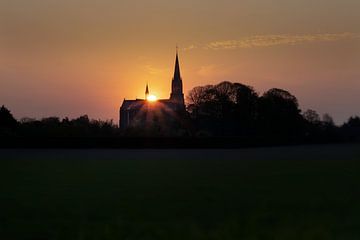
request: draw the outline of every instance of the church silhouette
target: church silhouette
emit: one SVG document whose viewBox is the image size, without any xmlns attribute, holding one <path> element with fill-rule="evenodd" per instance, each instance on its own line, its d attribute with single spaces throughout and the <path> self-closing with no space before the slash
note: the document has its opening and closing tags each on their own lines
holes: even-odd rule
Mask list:
<svg viewBox="0 0 360 240">
<path fill-rule="evenodd" d="M 157 124 L 162 127 L 181 120 L 186 114 L 184 97 L 183 90 L 183 84 L 180 72 L 180 66 L 179 62 L 178 51 L 176 51 L 175 67 L 174 74 L 172 81 L 172 87 L 169 99 L 161 99 L 154 101 L 149 101 L 149 87 L 147 83 L 145 93 L 145 99 L 124 100 L 120 109 L 120 118 L 119 125 L 121 129 L 126 129 L 130 127 L 140 127 L 140 128 L 153 126 Z"/>
</svg>

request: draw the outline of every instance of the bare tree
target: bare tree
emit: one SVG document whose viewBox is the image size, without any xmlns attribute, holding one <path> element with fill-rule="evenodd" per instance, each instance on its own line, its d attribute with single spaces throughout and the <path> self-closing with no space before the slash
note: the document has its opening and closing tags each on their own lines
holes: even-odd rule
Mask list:
<svg viewBox="0 0 360 240">
<path fill-rule="evenodd" d="M 320 117 L 318 113 L 315 110 L 309 109 L 307 110 L 303 113 L 303 115 L 304 119 L 308 121 L 309 123 L 316 124 L 320 123 Z"/>
</svg>

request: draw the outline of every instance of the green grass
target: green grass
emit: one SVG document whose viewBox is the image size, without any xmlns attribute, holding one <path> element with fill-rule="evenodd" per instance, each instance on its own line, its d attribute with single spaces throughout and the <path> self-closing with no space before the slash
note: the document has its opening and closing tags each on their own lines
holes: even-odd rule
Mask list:
<svg viewBox="0 0 360 240">
<path fill-rule="evenodd" d="M 245 239 L 360 239 L 360 145 L 330 145 L 234 150 L 0 150 L 0 240 L 29 239 L 33 240 L 52 239 Z"/>
</svg>

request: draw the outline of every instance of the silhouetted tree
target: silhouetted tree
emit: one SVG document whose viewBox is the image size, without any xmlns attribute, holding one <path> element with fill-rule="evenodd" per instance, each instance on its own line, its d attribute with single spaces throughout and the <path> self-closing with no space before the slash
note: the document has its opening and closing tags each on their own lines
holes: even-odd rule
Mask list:
<svg viewBox="0 0 360 240">
<path fill-rule="evenodd" d="M 13 116 L 10 111 L 3 105 L 2 106 L 0 109 L 0 126 L 3 127 L 14 127 L 17 123 L 16 119 Z"/>
<path fill-rule="evenodd" d="M 235 114 L 237 122 L 238 130 L 240 135 L 254 135 L 256 129 L 256 124 L 258 113 L 258 105 L 259 97 L 255 90 L 250 86 L 245 85 L 238 83 L 234 83 L 235 93 L 235 99 L 236 105 Z"/>
<path fill-rule="evenodd" d="M 25 137 L 48 138 L 68 138 L 103 137 L 113 137 L 119 135 L 118 129 L 113 123 L 112 121 L 90 120 L 87 115 L 83 115 L 78 118 L 70 120 L 69 118 L 61 119 L 57 117 L 50 117 L 39 120 L 28 118 L 22 119 L 18 130 L 18 134 Z"/>
<path fill-rule="evenodd" d="M 23 124 L 34 122 L 37 120 L 34 118 L 24 117 L 20 119 L 20 123 Z"/>
<path fill-rule="evenodd" d="M 319 115 L 315 110 L 309 109 L 307 110 L 303 113 L 303 115 L 304 119 L 310 123 L 313 124 L 320 124 L 321 120 Z"/>
<path fill-rule="evenodd" d="M 333 119 L 330 114 L 325 113 L 324 115 L 323 113 L 321 124 L 322 138 L 323 140 L 332 142 L 340 139 L 340 134 L 339 129 L 335 124 Z"/>
<path fill-rule="evenodd" d="M 281 89 L 273 88 L 264 93 L 262 97 L 260 97 L 259 102 L 259 116 L 258 120 L 259 126 L 259 130 L 261 130 L 261 134 L 264 134 L 270 136 L 275 139 L 283 139 L 284 137 L 293 139 L 299 137 L 303 134 L 304 121 L 302 115 L 300 114 L 301 110 L 299 109 L 298 102 L 295 96 L 294 96 L 287 91 Z"/>
<path fill-rule="evenodd" d="M 17 125 L 17 121 L 16 120 L 8 109 L 3 105 L 2 106 L 0 109 L 0 134 L 3 135 L 7 136 L 8 135 L 13 135 L 13 131 L 14 131 Z"/>
<path fill-rule="evenodd" d="M 359 141 L 360 139 L 360 117 L 356 116 L 352 116 L 354 117 L 350 117 L 347 122 L 342 125 L 344 126 L 341 127 L 344 138 L 349 141 Z"/>
<path fill-rule="evenodd" d="M 215 135 L 245 135 L 250 133 L 254 128 L 254 123 L 256 116 L 256 109 L 258 96 L 253 88 L 239 83 L 222 82 L 216 85 L 209 85 L 201 87 L 196 87 L 190 91 L 188 98 L 188 109 L 198 131 L 202 135 L 210 134 Z"/>
<path fill-rule="evenodd" d="M 305 121 L 305 130 L 304 134 L 308 140 L 315 141 L 322 138 L 323 131 L 322 128 L 322 123 L 319 115 L 315 110 L 309 109 L 303 113 L 303 117 Z"/>
<path fill-rule="evenodd" d="M 322 120 L 323 124 L 327 127 L 334 127 L 335 125 L 333 119 L 331 115 L 327 113 L 325 113 L 324 115 L 323 113 Z"/>
<path fill-rule="evenodd" d="M 358 128 L 360 128 L 360 117 L 356 116 L 351 116 L 353 117 L 350 117 L 346 123 L 344 123 L 343 127 Z"/>
</svg>

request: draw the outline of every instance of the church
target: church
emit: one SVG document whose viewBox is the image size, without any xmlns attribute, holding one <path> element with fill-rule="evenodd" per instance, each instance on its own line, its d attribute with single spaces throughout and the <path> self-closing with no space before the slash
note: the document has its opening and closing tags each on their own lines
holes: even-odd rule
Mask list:
<svg viewBox="0 0 360 240">
<path fill-rule="evenodd" d="M 180 72 L 180 68 L 178 52 L 176 52 L 175 66 L 174 75 L 172 79 L 170 98 L 168 99 L 160 99 L 158 100 L 152 99 L 149 93 L 149 86 L 146 84 L 145 93 L 145 99 L 124 100 L 120 109 L 120 118 L 119 125 L 121 129 L 126 129 L 130 127 L 137 127 L 144 128 L 155 125 L 164 127 L 170 123 L 175 123 L 181 120 L 186 114 L 183 90 L 183 84 Z"/>
</svg>

